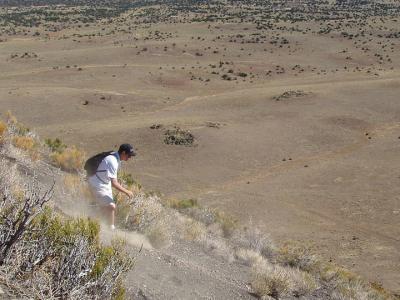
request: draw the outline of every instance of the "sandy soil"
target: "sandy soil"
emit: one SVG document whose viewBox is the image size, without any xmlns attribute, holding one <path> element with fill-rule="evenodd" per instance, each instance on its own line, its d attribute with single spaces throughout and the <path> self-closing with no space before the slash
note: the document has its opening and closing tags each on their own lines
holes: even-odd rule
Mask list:
<svg viewBox="0 0 400 300">
<path fill-rule="evenodd" d="M 146 189 L 160 191 L 167 197 L 195 197 L 203 205 L 221 208 L 238 217 L 244 223 L 251 222 L 262 225 L 276 241 L 297 240 L 309 242 L 325 256 L 394 291 L 400 292 L 400 199 L 399 193 L 400 105 L 398 99 L 400 92 L 400 44 L 395 39 L 390 63 L 379 64 L 372 53 L 382 51 L 382 45 L 373 40 L 368 45 L 372 52 L 365 54 L 354 42 L 337 35 L 325 36 L 281 31 L 291 47 L 279 48 L 271 44 L 244 44 L 226 41 L 228 35 L 249 34 L 256 29 L 249 24 L 198 24 L 161 24 L 137 29 L 134 36 L 120 33 L 93 38 L 57 39 L 68 31 L 53 34 L 51 39 L 12 37 L 0 43 L 0 103 L 3 111 L 11 110 L 21 121 L 34 128 L 43 137 L 60 138 L 68 144 L 74 144 L 86 150 L 88 155 L 114 148 L 122 142 L 130 142 L 136 146 L 139 156 L 124 166 Z M 195 137 L 195 145 L 190 147 L 164 144 L 164 130 L 175 126 L 191 131 Z M 164 40 L 144 39 L 156 30 L 173 34 Z M 302 90 L 302 95 L 276 99 L 285 92 Z M 38 57 L 12 58 L 12 54 L 35 53 Z M 231 81 L 220 78 L 224 73 L 237 78 Z M 152 124 L 162 124 L 161 129 L 149 129 Z M 245 78 L 239 77 L 238 72 L 248 73 Z M 88 27 L 87 32 L 98 30 Z"/>
</svg>

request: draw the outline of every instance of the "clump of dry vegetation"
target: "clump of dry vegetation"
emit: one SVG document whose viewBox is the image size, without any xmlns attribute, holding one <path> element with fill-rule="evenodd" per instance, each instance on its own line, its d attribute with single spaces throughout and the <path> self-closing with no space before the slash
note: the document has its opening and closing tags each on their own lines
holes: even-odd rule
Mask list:
<svg viewBox="0 0 400 300">
<path fill-rule="evenodd" d="M 7 130 L 7 126 L 4 122 L 0 121 L 0 143 L 2 143 L 4 136 L 5 135 Z"/>
<path fill-rule="evenodd" d="M 54 152 L 51 156 L 55 165 L 59 167 L 63 170 L 71 172 L 76 172 L 81 171 L 85 161 L 85 156 L 84 152 L 78 149 L 74 146 L 70 147 L 68 147 L 64 150 L 61 152 Z"/>
<path fill-rule="evenodd" d="M 172 239 L 173 231 L 170 226 L 171 224 L 171 220 L 168 216 L 168 212 L 165 211 L 157 196 L 148 196 L 144 193 L 137 193 L 133 199 L 127 200 L 123 203 L 124 213 L 117 213 L 117 221 L 119 225 L 127 229 L 139 232 L 147 236 L 152 244 L 155 248 L 160 248 L 169 245 Z"/>
<path fill-rule="evenodd" d="M 288 298 L 292 296 L 297 297 L 308 295 L 315 291 L 318 287 L 318 283 L 315 277 L 310 274 L 294 268 L 284 267 L 276 264 L 272 264 L 263 260 L 253 267 L 251 283 L 253 288 L 257 295 L 262 296 L 270 296 L 276 299 Z"/>
<path fill-rule="evenodd" d="M 164 143 L 166 144 L 183 145 L 188 146 L 193 145 L 194 141 L 194 137 L 192 133 L 191 134 L 188 130 L 184 130 L 179 127 L 174 127 L 173 129 L 169 129 L 165 131 L 164 135 L 165 135 Z"/>
<path fill-rule="evenodd" d="M 16 117 L 10 112 L 6 112 L 6 122 L 1 121 L 0 128 L 0 145 L 4 147 L 13 147 L 21 150 L 29 156 L 31 160 L 36 161 L 41 158 L 40 147 L 40 142 L 36 135 L 28 128 L 21 123 L 17 121 Z"/>
<path fill-rule="evenodd" d="M 277 101 L 285 100 L 286 99 L 303 97 L 308 95 L 310 94 L 302 90 L 289 90 L 291 91 L 286 91 L 281 94 L 278 96 L 274 96 L 273 99 Z"/>
<path fill-rule="evenodd" d="M 195 199 L 180 199 L 173 198 L 166 200 L 167 207 L 168 206 L 175 209 L 184 209 L 196 207 L 198 206 L 197 200 Z"/>
<path fill-rule="evenodd" d="M 319 262 L 317 258 L 313 253 L 311 247 L 305 245 L 298 242 L 290 241 L 286 242 L 279 248 L 277 256 L 277 260 L 280 264 L 291 267 L 298 268 L 305 271 L 312 271 L 317 269 Z"/>
</svg>

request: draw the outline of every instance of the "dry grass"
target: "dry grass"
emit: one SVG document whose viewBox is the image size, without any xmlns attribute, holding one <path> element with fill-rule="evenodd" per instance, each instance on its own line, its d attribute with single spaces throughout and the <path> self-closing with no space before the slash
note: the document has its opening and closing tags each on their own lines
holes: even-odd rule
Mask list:
<svg viewBox="0 0 400 300">
<path fill-rule="evenodd" d="M 251 266 L 256 265 L 262 262 L 263 258 L 261 254 L 257 251 L 249 249 L 245 249 L 241 248 L 235 251 L 235 258 L 241 263 L 245 264 L 243 265 Z"/>
<path fill-rule="evenodd" d="M 7 119 L 6 123 L 0 120 L 0 145 L 3 147 L 8 147 L 7 152 L 12 153 L 18 156 L 21 154 L 24 156 L 28 155 L 32 162 L 40 160 L 42 156 L 40 152 L 40 144 L 39 140 L 36 135 L 21 123 L 17 121 L 16 117 L 9 112 L 8 111 L 6 115 Z M 14 147 L 18 149 L 22 150 L 22 152 L 14 151 Z"/>
<path fill-rule="evenodd" d="M 16 147 L 23 150 L 27 152 L 30 157 L 32 161 L 38 161 L 41 157 L 41 155 L 39 151 L 39 144 L 35 138 L 30 136 L 14 136 L 12 140 L 12 144 Z"/>
<path fill-rule="evenodd" d="M 36 142 L 32 137 L 26 136 L 17 136 L 13 138 L 12 142 L 15 147 L 22 149 L 26 151 L 32 150 L 33 148 L 37 146 Z"/>
<path fill-rule="evenodd" d="M 1 141 L 5 138 L 4 137 L 7 132 L 7 124 L 3 123 L 5 122 L 0 121 L 0 142 L 3 142 Z"/>
<path fill-rule="evenodd" d="M 319 260 L 313 253 L 311 247 L 301 243 L 293 241 L 288 241 L 281 246 L 278 252 L 277 258 L 277 262 L 283 265 L 301 269 L 307 271 L 314 271 L 319 269 Z"/>
<path fill-rule="evenodd" d="M 162 205 L 158 202 L 156 197 L 147 197 L 143 194 L 138 194 L 133 199 L 129 213 L 125 221 L 124 226 L 129 229 L 137 231 L 142 233 L 154 223 L 162 217 L 164 213 L 163 210 Z"/>
<path fill-rule="evenodd" d="M 297 269 L 275 265 L 274 265 L 264 260 L 253 267 L 252 274 L 251 284 L 256 294 L 261 297 L 266 296 L 270 296 L 278 299 L 284 297 L 289 297 L 293 296 L 298 297 L 310 294 L 318 288 L 318 284 L 315 278 L 307 273 Z"/>
<path fill-rule="evenodd" d="M 17 119 L 12 113 L 9 109 L 6 113 L 6 117 L 7 123 L 16 124 L 18 123 Z"/>
<path fill-rule="evenodd" d="M 238 248 L 249 249 L 254 251 L 258 253 L 264 257 L 270 259 L 274 258 L 276 255 L 276 247 L 270 238 L 264 233 L 259 229 L 251 225 L 241 230 L 236 231 L 232 237 L 232 240 Z"/>
<path fill-rule="evenodd" d="M 389 300 L 394 298 L 384 290 L 377 290 L 373 288 L 368 287 L 363 280 L 359 279 L 349 281 L 340 283 L 333 292 L 332 299 L 337 300 Z"/>
<path fill-rule="evenodd" d="M 207 253 L 224 258 L 226 261 L 230 262 L 230 263 L 235 261 L 235 258 L 233 252 L 231 248 L 228 244 L 227 241 L 218 237 L 209 236 L 202 242 L 203 246 Z"/>
<path fill-rule="evenodd" d="M 8 127 L 9 130 L 15 135 L 23 136 L 28 134 L 30 131 L 30 129 L 23 124 L 19 122 L 15 116 L 9 111 L 7 111 L 6 116 L 6 120 Z"/>
<path fill-rule="evenodd" d="M 184 239 L 192 241 L 202 241 L 206 238 L 207 232 L 206 228 L 204 224 L 194 220 L 190 219 L 189 219 L 185 222 L 184 226 L 185 230 L 184 231 L 184 236 L 183 234 Z"/>
<path fill-rule="evenodd" d="M 81 177 L 75 174 L 66 174 L 63 178 L 63 184 L 65 188 L 69 191 L 75 192 L 80 190 L 81 182 Z"/>
<path fill-rule="evenodd" d="M 129 225 L 129 219 L 131 216 L 131 211 L 132 201 L 126 197 L 126 196 L 121 193 L 116 194 L 114 197 L 117 207 L 116 211 L 116 215 L 117 225 L 125 227 L 128 223 Z"/>
<path fill-rule="evenodd" d="M 78 149 L 74 146 L 65 149 L 63 152 L 59 153 L 56 152 L 51 155 L 52 159 L 56 166 L 61 168 L 63 170 L 70 172 L 77 172 L 81 170 L 85 161 L 85 156 L 84 152 Z"/>
<path fill-rule="evenodd" d="M 189 208 L 198 207 L 198 204 L 196 199 L 180 199 L 173 198 L 165 200 L 165 203 L 167 206 L 175 209 L 185 209 Z"/>
<path fill-rule="evenodd" d="M 87 184 L 83 179 L 82 177 L 76 174 L 66 174 L 63 178 L 63 183 L 62 187 L 65 188 L 65 192 L 69 194 L 70 195 L 85 199 L 90 199 L 92 198 L 92 194 Z"/>
<path fill-rule="evenodd" d="M 362 279 L 361 277 L 343 268 L 330 263 L 321 263 L 318 275 L 322 281 L 330 286 L 334 286 L 335 287 L 332 294 L 332 299 L 339 300 L 390 300 L 395 298 L 378 284 L 371 284 Z"/>
<path fill-rule="evenodd" d="M 124 200 L 117 202 L 117 221 L 119 225 L 130 230 L 133 230 L 143 234 L 148 238 L 152 246 L 159 248 L 165 247 L 171 244 L 173 235 L 175 230 L 171 230 L 171 224 L 174 219 L 167 212 L 156 197 L 149 197 L 142 193 L 137 193 L 133 199 Z"/>
<path fill-rule="evenodd" d="M 230 238 L 233 234 L 236 229 L 238 229 L 239 225 L 238 220 L 234 218 L 234 217 L 223 212 L 217 211 L 215 211 L 215 218 L 216 222 L 220 224 L 224 235 L 226 238 Z"/>
</svg>

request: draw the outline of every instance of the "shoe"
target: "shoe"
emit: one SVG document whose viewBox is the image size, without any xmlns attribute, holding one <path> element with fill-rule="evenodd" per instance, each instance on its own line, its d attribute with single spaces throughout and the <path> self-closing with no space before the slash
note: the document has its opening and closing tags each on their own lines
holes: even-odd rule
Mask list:
<svg viewBox="0 0 400 300">
<path fill-rule="evenodd" d="M 110 229 L 113 230 L 117 229 L 116 228 L 115 225 L 110 225 Z"/>
</svg>

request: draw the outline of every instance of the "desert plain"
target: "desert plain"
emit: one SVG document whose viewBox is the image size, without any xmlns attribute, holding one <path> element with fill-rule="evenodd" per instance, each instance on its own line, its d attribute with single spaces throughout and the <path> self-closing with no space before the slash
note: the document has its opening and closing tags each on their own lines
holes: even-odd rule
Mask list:
<svg viewBox="0 0 400 300">
<path fill-rule="evenodd" d="M 146 190 L 156 191 L 168 198 L 194 198 L 202 205 L 218 208 L 231 214 L 242 223 L 260 225 L 275 241 L 297 240 L 309 244 L 328 260 L 336 262 L 392 291 L 400 293 L 400 101 L 400 8 L 395 2 L 385 1 L 381 10 L 369 4 L 352 6 L 330 3 L 316 7 L 308 3 L 271 8 L 252 4 L 220 3 L 215 10 L 206 5 L 191 11 L 171 4 L 136 7 L 111 17 L 100 18 L 90 22 L 49 21 L 30 26 L 5 20 L 5 16 L 30 11 L 31 7 L 1 6 L 2 26 L 0 40 L 0 105 L 3 112 L 9 110 L 43 138 L 59 138 L 66 143 L 84 149 L 88 156 L 117 147 L 122 142 L 131 142 L 139 155 L 124 166 Z M 194 136 L 193 144 L 188 145 L 165 144 L 166 132 L 177 128 Z M 50 8 L 58 13 L 75 9 L 63 5 Z"/>
</svg>

